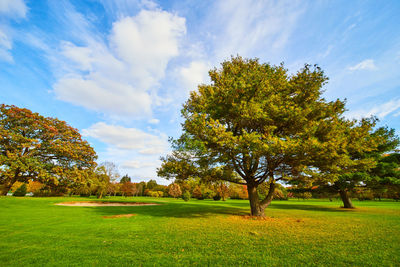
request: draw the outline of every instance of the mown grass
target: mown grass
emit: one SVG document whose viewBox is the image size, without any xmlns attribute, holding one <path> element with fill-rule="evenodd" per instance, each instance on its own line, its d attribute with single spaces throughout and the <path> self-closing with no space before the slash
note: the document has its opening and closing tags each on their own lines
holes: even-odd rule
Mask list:
<svg viewBox="0 0 400 267">
<path fill-rule="evenodd" d="M 225 202 L 208 200 L 184 202 L 178 199 L 161 199 L 141 197 L 135 198 L 107 198 L 108 201 L 158 202 L 159 206 L 107 207 L 77 207 L 55 206 L 55 203 L 66 201 L 83 201 L 88 199 L 82 198 L 27 198 L 1 197 L 0 202 L 0 266 L 178 266 L 182 265 L 197 266 L 332 266 L 400 266 L 400 203 L 392 202 L 354 202 L 358 209 L 350 210 L 341 209 L 339 201 L 274 201 L 267 211 L 268 218 L 264 220 L 255 220 L 244 216 L 249 213 L 248 201 L 230 200 Z M 108 219 L 102 216 L 136 213 L 136 217 Z"/>
</svg>

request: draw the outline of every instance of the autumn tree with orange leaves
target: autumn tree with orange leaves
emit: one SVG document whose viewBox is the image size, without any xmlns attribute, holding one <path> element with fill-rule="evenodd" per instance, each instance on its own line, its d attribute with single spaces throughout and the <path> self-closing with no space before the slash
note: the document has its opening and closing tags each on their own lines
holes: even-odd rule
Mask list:
<svg viewBox="0 0 400 267">
<path fill-rule="evenodd" d="M 86 182 L 88 178 L 88 170 L 93 169 L 96 165 L 95 160 L 97 157 L 93 148 L 89 145 L 87 141 L 83 140 L 77 129 L 70 126 L 67 123 L 56 118 L 45 117 L 24 108 L 21 108 L 11 105 L 0 104 L 0 184 L 3 189 L 3 195 L 7 193 L 16 181 L 26 183 L 31 180 L 43 183 L 47 188 L 64 187 L 71 187 L 78 186 Z"/>
<path fill-rule="evenodd" d="M 179 184 L 174 183 L 170 185 L 169 189 L 168 194 L 175 198 L 178 197 L 180 197 L 182 194 L 181 188 L 180 188 Z"/>
</svg>

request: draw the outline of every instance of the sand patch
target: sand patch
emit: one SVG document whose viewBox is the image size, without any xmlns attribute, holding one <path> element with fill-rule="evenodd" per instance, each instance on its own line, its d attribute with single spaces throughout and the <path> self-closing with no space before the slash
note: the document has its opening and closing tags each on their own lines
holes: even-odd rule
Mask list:
<svg viewBox="0 0 400 267">
<path fill-rule="evenodd" d="M 55 205 L 66 206 L 149 206 L 158 205 L 160 204 L 151 203 L 131 202 L 110 202 L 92 201 L 75 201 L 71 202 L 64 202 L 55 204 Z"/>
<path fill-rule="evenodd" d="M 134 216 L 136 216 L 136 214 L 122 214 L 118 215 L 106 216 L 101 216 L 104 218 L 128 218 Z"/>
</svg>

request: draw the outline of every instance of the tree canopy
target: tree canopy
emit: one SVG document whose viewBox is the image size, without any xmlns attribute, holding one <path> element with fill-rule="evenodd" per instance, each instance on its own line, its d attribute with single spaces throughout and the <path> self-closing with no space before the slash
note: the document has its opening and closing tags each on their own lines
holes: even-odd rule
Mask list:
<svg viewBox="0 0 400 267">
<path fill-rule="evenodd" d="M 6 194 L 11 187 L 16 181 L 27 182 L 30 180 L 38 181 L 48 186 L 61 186 L 65 187 L 80 184 L 88 178 L 88 170 L 93 169 L 96 165 L 95 161 L 97 157 L 95 152 L 88 142 L 82 139 L 77 129 L 70 126 L 65 122 L 54 118 L 45 117 L 24 108 L 19 108 L 15 106 L 2 104 L 0 108 L 0 183 L 3 188 L 3 193 Z"/>
<path fill-rule="evenodd" d="M 223 180 L 247 186 L 252 215 L 264 217 L 264 210 L 271 202 L 278 181 L 289 182 L 319 180 L 332 183 L 337 180 L 343 167 L 349 169 L 354 165 L 347 150 L 374 150 L 375 143 L 369 143 L 366 137 L 373 124 L 373 119 L 364 119 L 359 122 L 344 120 L 345 103 L 339 100 L 327 102 L 322 96 L 322 88 L 328 79 L 318 66 L 305 65 L 301 70 L 292 75 L 282 65 L 274 66 L 266 63 L 262 64 L 256 59 L 244 59 L 238 56 L 222 63 L 221 69 L 214 69 L 209 72 L 211 83 L 199 85 L 198 90 L 191 93 L 181 112 L 184 119 L 183 133 L 179 139 L 172 141 L 174 151 L 164 158 L 161 166 L 158 170 L 158 175 L 170 179 L 184 180 L 194 176 L 207 180 Z M 257 186 L 267 182 L 269 190 L 264 199 L 258 199 Z M 356 164 L 367 164 L 369 160 L 363 160 Z"/>
</svg>

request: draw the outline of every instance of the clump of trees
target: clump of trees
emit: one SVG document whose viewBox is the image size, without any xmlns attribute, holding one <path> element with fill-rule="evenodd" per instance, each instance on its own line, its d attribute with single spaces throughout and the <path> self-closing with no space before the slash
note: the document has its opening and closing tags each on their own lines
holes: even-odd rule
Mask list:
<svg viewBox="0 0 400 267">
<path fill-rule="evenodd" d="M 277 183 L 282 182 L 296 186 L 309 187 L 318 184 L 329 186 L 354 173 L 366 173 L 376 165 L 376 158 L 368 155 L 379 152 L 379 147 L 383 141 L 382 136 L 373 132 L 376 122 L 375 118 L 365 118 L 358 121 L 346 119 L 343 114 L 345 110 L 345 102 L 340 100 L 328 101 L 322 97 L 322 88 L 328 80 L 323 71 L 317 66 L 306 65 L 292 76 L 282 64 L 277 66 L 259 62 L 258 59 L 244 59 L 238 56 L 223 62 L 220 69 L 214 69 L 209 72 L 211 83 L 199 85 L 198 90 L 191 93 L 181 112 L 184 120 L 182 126 L 183 134 L 177 139 L 172 141 L 173 152 L 162 159 L 162 166 L 157 170 L 160 177 L 182 181 L 195 177 L 204 181 L 226 181 L 246 186 L 252 216 L 265 216 L 264 210 L 271 202 L 277 190 Z M 347 188 L 339 191 L 344 202 L 349 200 Z M 268 190 L 264 195 L 259 195 L 259 187 L 266 183 Z M 195 195 L 200 195 L 200 190 L 196 189 Z"/>
</svg>

